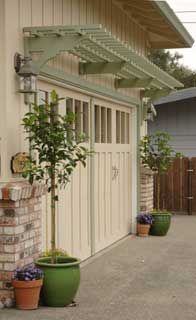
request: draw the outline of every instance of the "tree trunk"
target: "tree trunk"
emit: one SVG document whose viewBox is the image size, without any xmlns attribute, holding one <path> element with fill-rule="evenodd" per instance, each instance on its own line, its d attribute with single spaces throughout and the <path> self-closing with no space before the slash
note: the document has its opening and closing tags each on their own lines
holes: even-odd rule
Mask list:
<svg viewBox="0 0 196 320">
<path fill-rule="evenodd" d="M 157 174 L 157 209 L 159 212 L 160 208 L 160 176 L 161 175 Z"/>
<path fill-rule="evenodd" d="M 51 162 L 51 261 L 52 263 L 56 263 L 56 196 L 55 189 L 56 191 L 55 166 L 55 162 L 52 164 Z M 50 118 L 51 126 L 53 126 L 55 122 L 55 118 L 57 106 L 56 104 L 51 104 L 51 111 Z M 55 156 L 54 154 L 54 158 L 55 160 Z"/>
<path fill-rule="evenodd" d="M 55 254 L 56 244 L 56 220 L 55 222 L 56 208 L 55 191 L 55 174 L 54 170 L 53 170 L 51 178 L 51 249 L 52 255 L 51 262 L 54 263 L 55 263 L 56 258 Z"/>
</svg>

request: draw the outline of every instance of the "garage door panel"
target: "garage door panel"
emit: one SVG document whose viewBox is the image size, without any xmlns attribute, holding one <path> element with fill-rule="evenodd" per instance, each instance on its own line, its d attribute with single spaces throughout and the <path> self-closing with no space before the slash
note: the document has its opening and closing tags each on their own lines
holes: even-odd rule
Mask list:
<svg viewBox="0 0 196 320">
<path fill-rule="evenodd" d="M 70 227 L 72 224 L 72 219 L 71 212 L 72 214 L 71 194 L 72 186 L 70 183 L 66 188 L 66 193 L 64 189 L 60 190 L 59 191 L 59 197 L 58 208 L 57 217 L 58 221 L 57 236 L 57 245 L 59 248 L 63 248 L 67 250 L 67 252 L 72 252 L 72 244 L 73 234 L 72 236 L 73 231 L 72 227 Z"/>
<path fill-rule="evenodd" d="M 105 198 L 106 206 L 105 204 L 106 210 L 106 227 L 105 225 L 106 231 L 106 238 L 108 239 L 110 236 L 112 228 L 112 153 L 110 152 L 107 153 L 106 170 L 106 183 Z"/>
<path fill-rule="evenodd" d="M 130 109 L 116 105 L 111 105 L 108 103 L 103 106 L 99 100 L 100 105 L 95 101 L 95 109 L 97 113 L 97 119 L 95 116 L 95 128 L 97 143 L 95 143 L 95 147 L 96 157 L 100 159 L 99 166 L 96 165 L 96 171 L 95 180 L 98 179 L 98 183 L 96 183 L 95 198 L 95 207 L 100 208 L 94 213 L 99 215 L 99 219 L 96 219 L 95 230 L 96 235 L 99 234 L 99 237 L 95 237 L 95 248 L 96 252 L 118 240 L 130 232 L 131 211 L 130 206 L 130 197 L 128 194 L 131 182 L 130 175 L 127 171 L 129 168 L 130 154 L 131 150 L 130 141 Z M 111 128 L 110 135 L 110 139 L 105 140 L 104 135 L 108 127 Z M 105 121 L 105 116 L 107 117 L 107 121 Z M 105 124 L 101 124 L 103 120 Z M 101 133 L 101 137 L 97 136 Z"/>
<path fill-rule="evenodd" d="M 87 258 L 91 255 L 90 230 L 90 220 L 89 216 L 90 214 L 89 195 L 88 197 L 90 186 L 90 162 L 88 159 L 86 169 L 81 165 L 78 166 L 72 175 L 70 183 L 67 184 L 66 188 L 58 191 L 60 200 L 57 206 L 57 214 L 56 218 L 57 226 L 57 235 L 56 239 L 58 247 L 65 250 L 70 254 L 78 257 L 83 260 Z M 60 101 L 58 109 L 60 114 L 63 115 L 70 111 L 76 111 L 77 115 L 77 119 L 75 126 L 77 134 L 84 132 L 89 136 L 89 126 L 90 128 L 89 119 L 89 112 L 90 101 L 89 97 L 72 91 L 42 82 L 40 82 L 41 97 L 46 93 L 55 89 L 60 97 L 65 97 L 65 100 Z M 50 247 L 51 228 L 50 221 L 50 197 L 48 194 L 45 200 L 43 200 L 43 208 L 46 213 L 44 213 L 43 221 L 43 225 L 47 225 L 44 231 L 43 244 L 43 250 Z M 83 144 L 89 149 L 89 142 Z"/>
</svg>

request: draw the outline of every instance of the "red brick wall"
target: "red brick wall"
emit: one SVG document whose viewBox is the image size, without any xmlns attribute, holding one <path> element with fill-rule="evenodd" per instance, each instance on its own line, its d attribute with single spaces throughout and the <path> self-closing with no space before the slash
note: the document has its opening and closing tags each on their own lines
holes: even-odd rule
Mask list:
<svg viewBox="0 0 196 320">
<path fill-rule="evenodd" d="M 32 263 L 38 256 L 41 250 L 41 197 L 44 192 L 45 188 L 39 185 L 33 187 L 26 183 L 15 183 L 0 185 L 0 308 L 9 307 L 14 303 L 13 289 L 11 283 L 11 279 L 14 271 L 18 266 L 21 267 Z"/>
<path fill-rule="evenodd" d="M 141 212 L 147 212 L 152 211 L 153 207 L 153 175 L 151 171 L 142 167 L 141 169 L 141 173 L 140 182 L 141 182 L 140 187 L 140 200 L 141 198 L 140 204 L 140 208 Z"/>
</svg>

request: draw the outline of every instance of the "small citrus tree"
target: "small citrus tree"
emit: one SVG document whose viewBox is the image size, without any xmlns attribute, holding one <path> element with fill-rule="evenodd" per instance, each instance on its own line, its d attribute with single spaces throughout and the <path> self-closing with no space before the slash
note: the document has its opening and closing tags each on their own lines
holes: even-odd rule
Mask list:
<svg viewBox="0 0 196 320">
<path fill-rule="evenodd" d="M 81 144 L 85 141 L 85 136 L 81 134 L 79 137 L 75 135 L 72 128 L 75 121 L 75 114 L 71 112 L 64 116 L 60 115 L 57 111 L 57 109 L 59 102 L 63 98 L 59 98 L 56 92 L 52 91 L 50 95 L 50 102 L 44 101 L 42 105 L 32 104 L 32 111 L 27 113 L 24 117 L 22 123 L 26 132 L 32 151 L 36 151 L 38 156 L 37 164 L 30 158 L 23 173 L 23 177 L 27 178 L 32 185 L 34 181 L 45 183 L 50 194 L 51 198 L 51 256 L 52 254 L 51 262 L 55 264 L 56 258 L 56 226 L 55 222 L 56 212 L 56 202 L 58 201 L 57 188 L 65 187 L 70 180 L 70 176 L 79 162 L 85 167 L 87 156 L 91 153 Z"/>
<path fill-rule="evenodd" d="M 169 134 L 164 132 L 157 132 L 153 135 L 148 135 L 144 136 L 140 143 L 140 155 L 142 163 L 145 167 L 150 168 L 157 176 L 157 208 L 154 209 L 160 210 L 160 179 L 161 175 L 167 172 L 171 165 L 175 157 L 180 157 L 183 155 L 180 153 L 176 153 L 172 148 L 169 143 L 171 139 Z"/>
</svg>

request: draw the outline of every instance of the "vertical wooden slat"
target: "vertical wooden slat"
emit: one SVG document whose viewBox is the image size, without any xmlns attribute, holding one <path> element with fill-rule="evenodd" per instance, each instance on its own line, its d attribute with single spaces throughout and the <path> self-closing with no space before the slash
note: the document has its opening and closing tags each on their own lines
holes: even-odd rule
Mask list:
<svg viewBox="0 0 196 320">
<path fill-rule="evenodd" d="M 82 131 L 86 136 L 88 140 L 89 137 L 89 106 L 88 102 L 83 102 L 83 109 L 82 113 L 83 112 L 82 116 L 83 122 L 82 127 Z"/>
<path fill-rule="evenodd" d="M 31 0 L 20 0 L 19 3 L 19 7 L 20 11 L 19 15 L 20 19 L 20 26 L 22 27 L 31 26 L 32 24 L 32 13 Z"/>
<path fill-rule="evenodd" d="M 79 3 L 79 23 L 82 25 L 86 24 L 87 8 L 87 0 L 80 0 Z"/>
<path fill-rule="evenodd" d="M 92 24 L 93 24 L 93 20 L 94 18 L 93 14 L 94 8 L 94 2 L 90 0 L 86 0 L 86 19 L 87 23 Z"/>
<path fill-rule="evenodd" d="M 100 236 L 99 230 L 100 222 L 99 214 L 100 208 L 100 204 L 99 197 L 100 199 L 99 188 L 99 153 L 95 153 L 94 157 L 95 159 L 95 167 L 94 188 L 95 196 L 96 194 L 95 200 L 95 204 L 94 208 L 95 214 L 94 213 L 95 219 L 95 245 L 99 242 Z"/>
<path fill-rule="evenodd" d="M 62 25 L 63 21 L 63 0 L 55 0 L 53 4 L 53 9 L 54 11 L 53 16 L 54 16 L 53 20 L 54 25 Z M 55 68 L 60 70 L 62 69 L 63 61 L 63 54 L 59 54 L 61 55 L 57 55 L 54 59 L 54 66 Z"/>
<path fill-rule="evenodd" d="M 112 115 L 111 117 L 112 110 L 109 108 L 107 108 L 107 143 L 112 143 Z"/>
<path fill-rule="evenodd" d="M 101 248 L 104 240 L 105 230 L 105 152 L 100 152 L 100 158 L 99 175 L 100 175 L 99 179 L 100 185 L 99 183 L 99 188 L 100 200 L 99 198 L 100 203 L 99 220 L 99 231 L 100 239 L 99 248 Z"/>
<path fill-rule="evenodd" d="M 72 22 L 72 16 L 71 11 L 72 7 L 71 4 L 71 0 L 63 0 L 62 7 L 62 21 L 63 25 L 70 25 Z M 67 53 L 63 53 L 62 58 L 62 67 L 64 72 L 70 74 L 71 72 L 72 61 L 72 57 Z"/>
<path fill-rule="evenodd" d="M 116 127 L 115 125 L 116 129 L 116 143 L 120 143 L 121 141 L 121 113 L 118 109 L 116 112 Z"/>
<path fill-rule="evenodd" d="M 107 127 L 107 116 L 106 109 L 105 107 L 101 107 L 101 141 L 102 143 L 106 143 L 107 130 L 106 125 Z"/>
<path fill-rule="evenodd" d="M 95 106 L 95 142 L 97 143 L 101 142 L 101 110 L 100 106 L 96 105 Z"/>
<path fill-rule="evenodd" d="M 125 134 L 126 130 L 125 125 L 125 112 L 121 112 L 121 143 L 124 144 L 126 143 L 125 138 Z"/>
<path fill-rule="evenodd" d="M 196 215 L 196 157 L 195 157 L 191 158 L 193 172 L 192 170 L 192 197 L 193 195 L 192 204 L 192 214 L 195 215 Z"/>
<path fill-rule="evenodd" d="M 54 21 L 54 3 L 53 1 L 55 0 L 43 0 L 43 25 L 47 26 L 48 25 L 53 25 Z"/>
<path fill-rule="evenodd" d="M 188 199 L 187 201 L 188 193 L 188 169 L 189 159 L 187 158 L 183 158 L 182 161 L 182 211 L 185 213 L 189 212 L 188 211 Z"/>
<path fill-rule="evenodd" d="M 173 212 L 187 214 L 188 210 L 188 205 L 189 201 L 192 201 L 192 205 L 194 200 L 188 200 L 188 196 L 191 196 L 194 191 L 189 191 L 190 189 L 188 176 L 193 174 L 192 172 L 188 172 L 189 166 L 189 158 L 175 158 L 168 172 L 161 177 L 161 190 L 160 194 L 161 196 L 160 201 L 161 209 L 165 209 L 169 210 Z M 154 183 L 154 201 L 155 209 L 157 206 L 157 200 L 156 196 L 157 184 L 157 180 L 155 176 Z M 192 183 L 191 186 L 192 188 Z"/>
<path fill-rule="evenodd" d="M 83 131 L 83 127 L 82 114 L 82 102 L 79 100 L 75 100 L 75 116 L 76 114 L 75 129 L 76 136 L 78 139 L 80 135 Z"/>
<path fill-rule="evenodd" d="M 33 0 L 32 3 L 32 26 L 42 26 L 43 22 L 43 0 Z"/>
<path fill-rule="evenodd" d="M 117 189 L 117 193 L 116 198 L 117 196 L 117 202 L 118 204 L 116 208 L 117 212 L 115 213 L 117 217 L 117 227 L 115 231 L 117 234 L 120 230 L 121 222 L 121 211 L 122 197 L 121 182 L 121 178 L 122 172 L 120 171 L 121 169 L 121 153 L 119 152 L 117 152 L 117 168 L 118 172 L 117 179 L 116 177 L 118 187 Z"/>
<path fill-rule="evenodd" d="M 71 24 L 74 25 L 78 25 L 79 23 L 80 16 L 79 13 L 79 0 L 72 0 L 71 5 L 72 3 L 71 10 Z M 78 75 L 78 58 L 74 56 L 73 55 L 71 62 L 72 60 L 71 65 L 71 70 L 72 74 L 74 74 Z"/>
<path fill-rule="evenodd" d="M 106 233 L 105 235 L 107 240 L 107 242 L 110 237 L 111 231 L 111 223 L 112 218 L 111 213 L 112 215 L 111 205 L 112 201 L 111 194 L 111 181 L 112 177 L 111 177 L 112 159 L 111 160 L 112 155 L 111 152 L 107 152 L 109 153 L 106 153 L 105 174 L 106 184 L 105 193 L 106 197 L 105 202 L 105 207 L 106 225 Z"/>
<path fill-rule="evenodd" d="M 173 174 L 174 190 L 173 188 L 174 194 L 174 207 L 176 211 L 180 211 L 180 201 L 178 196 L 176 196 L 180 194 L 180 174 L 179 176 L 180 168 L 180 159 L 176 158 L 178 159 L 175 159 L 174 164 Z"/>
<path fill-rule="evenodd" d="M 53 12 L 54 18 L 54 25 L 62 25 L 63 17 L 63 0 L 55 0 L 54 3 L 54 14 Z"/>
</svg>

